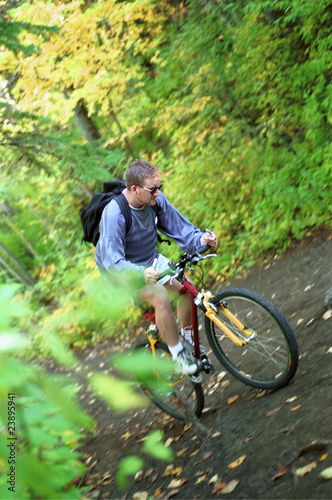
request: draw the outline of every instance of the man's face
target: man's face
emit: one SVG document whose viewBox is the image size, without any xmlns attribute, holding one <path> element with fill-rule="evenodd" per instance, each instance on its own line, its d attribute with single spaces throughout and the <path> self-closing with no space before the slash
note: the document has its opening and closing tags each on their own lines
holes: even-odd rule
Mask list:
<svg viewBox="0 0 332 500">
<path fill-rule="evenodd" d="M 137 190 L 137 200 L 144 205 L 148 206 L 152 206 L 156 204 L 156 199 L 159 195 L 160 183 L 160 178 L 158 174 L 157 176 L 150 178 L 146 178 L 141 186 L 136 186 Z"/>
</svg>

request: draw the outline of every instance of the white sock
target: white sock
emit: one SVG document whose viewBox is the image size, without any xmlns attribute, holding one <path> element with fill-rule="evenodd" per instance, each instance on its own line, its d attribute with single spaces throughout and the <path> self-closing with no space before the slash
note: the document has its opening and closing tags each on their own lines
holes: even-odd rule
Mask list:
<svg viewBox="0 0 332 500">
<path fill-rule="evenodd" d="M 181 341 L 179 341 L 176 345 L 171 347 L 169 345 L 168 347 L 171 353 L 173 359 L 176 359 L 179 353 L 183 350 L 183 346 Z"/>
<path fill-rule="evenodd" d="M 187 326 L 183 328 L 181 328 L 181 333 L 185 340 L 191 344 L 191 345 L 195 344 L 193 342 L 193 327 L 191 326 Z"/>
</svg>

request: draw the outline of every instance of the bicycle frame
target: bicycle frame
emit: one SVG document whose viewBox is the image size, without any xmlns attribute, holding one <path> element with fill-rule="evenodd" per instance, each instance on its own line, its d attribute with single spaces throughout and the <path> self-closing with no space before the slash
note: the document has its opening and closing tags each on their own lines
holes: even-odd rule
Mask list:
<svg viewBox="0 0 332 500">
<path fill-rule="evenodd" d="M 200 360 L 199 336 L 197 307 L 200 307 L 209 319 L 215 323 L 218 328 L 219 328 L 232 340 L 235 345 L 241 346 L 245 346 L 247 342 L 235 335 L 220 318 L 217 317 L 216 313 L 219 308 L 246 337 L 247 337 L 249 342 L 257 334 L 251 330 L 246 328 L 240 320 L 229 310 L 225 304 L 221 304 L 217 307 L 209 303 L 209 300 L 212 296 L 210 292 L 203 290 L 199 292 L 196 287 L 185 278 L 182 278 L 181 283 L 184 285 L 178 294 L 183 295 L 189 290 L 191 300 L 193 333 L 194 349 L 195 357 Z M 155 318 L 155 314 L 152 314 L 147 310 L 142 309 L 145 315 L 156 327 Z M 196 298 L 199 296 L 198 301 Z"/>
</svg>

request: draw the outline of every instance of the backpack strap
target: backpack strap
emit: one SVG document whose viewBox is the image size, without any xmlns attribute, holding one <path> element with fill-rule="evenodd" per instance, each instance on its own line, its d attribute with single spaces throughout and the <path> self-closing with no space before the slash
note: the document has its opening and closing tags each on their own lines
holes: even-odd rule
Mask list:
<svg viewBox="0 0 332 500">
<path fill-rule="evenodd" d="M 123 194 L 124 193 L 122 193 L 117 196 L 114 199 L 117 203 L 119 207 L 122 214 L 124 215 L 126 223 L 126 233 L 128 234 L 132 226 L 132 217 L 129 205 L 127 200 Z"/>
<path fill-rule="evenodd" d="M 159 232 L 158 231 L 157 237 L 157 241 L 160 243 L 166 242 L 169 245 L 171 245 L 171 243 L 170 241 L 166 239 L 162 239 L 162 238 Z M 158 220 L 158 213 L 160 209 L 160 208 L 157 202 L 156 203 L 156 204 L 151 207 L 155 213 L 155 214 Z"/>
</svg>

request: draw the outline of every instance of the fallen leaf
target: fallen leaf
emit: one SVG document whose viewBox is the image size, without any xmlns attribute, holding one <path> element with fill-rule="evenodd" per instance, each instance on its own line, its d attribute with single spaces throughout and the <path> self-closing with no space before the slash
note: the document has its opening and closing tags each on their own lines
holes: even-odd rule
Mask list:
<svg viewBox="0 0 332 500">
<path fill-rule="evenodd" d="M 277 412 L 283 408 L 281 407 L 277 407 L 269 411 L 266 415 L 266 417 L 269 417 L 273 415 Z"/>
<path fill-rule="evenodd" d="M 138 471 L 135 475 L 134 482 L 137 483 L 141 481 L 143 476 L 143 470 Z"/>
<path fill-rule="evenodd" d="M 222 432 L 218 431 L 214 433 L 214 435 L 213 433 L 211 437 L 213 438 L 217 437 L 221 435 L 221 433 Z"/>
<path fill-rule="evenodd" d="M 213 489 L 212 494 L 218 496 L 220 496 L 221 491 L 227 486 L 227 483 L 225 482 L 216 482 Z"/>
<path fill-rule="evenodd" d="M 218 474 L 214 475 L 209 481 L 209 484 L 213 484 L 217 482 L 218 480 Z"/>
<path fill-rule="evenodd" d="M 188 449 L 188 447 L 186 447 L 184 448 L 178 452 L 176 456 L 179 457 L 183 456 L 186 452 Z"/>
<path fill-rule="evenodd" d="M 266 393 L 266 391 L 264 390 L 260 391 L 256 396 L 256 398 L 260 398 L 264 396 Z"/>
<path fill-rule="evenodd" d="M 188 480 L 185 478 L 181 478 L 183 479 L 173 479 L 168 486 L 168 489 L 181 488 Z"/>
<path fill-rule="evenodd" d="M 297 411 L 301 406 L 302 405 L 297 405 L 299 406 L 293 407 L 290 411 L 292 412 Z"/>
<path fill-rule="evenodd" d="M 165 443 L 165 447 L 169 447 L 170 445 L 174 440 L 173 438 L 168 438 L 170 439 L 167 439 Z"/>
<path fill-rule="evenodd" d="M 146 491 L 141 491 L 133 494 L 133 500 L 147 500 L 149 495 L 150 494 Z"/>
<path fill-rule="evenodd" d="M 182 471 L 183 467 L 176 467 L 178 468 L 174 468 L 171 474 L 173 475 L 171 476 L 178 476 Z"/>
<path fill-rule="evenodd" d="M 289 398 L 284 402 L 288 404 L 289 404 L 295 401 L 295 400 L 299 399 L 299 396 L 295 396 L 290 398 Z"/>
<path fill-rule="evenodd" d="M 145 479 L 151 476 L 151 475 L 154 471 L 154 470 L 152 467 L 150 468 L 146 471 L 144 478 L 145 476 Z"/>
<path fill-rule="evenodd" d="M 245 443 L 247 443 L 252 440 L 255 435 L 255 433 L 252 433 L 248 435 L 244 440 Z"/>
<path fill-rule="evenodd" d="M 166 477 L 172 474 L 173 469 L 174 471 L 174 466 L 172 465 L 168 465 L 165 470 L 162 477 Z"/>
<path fill-rule="evenodd" d="M 199 449 L 197 449 L 197 450 L 191 453 L 190 456 L 194 456 L 198 453 Z"/>
<path fill-rule="evenodd" d="M 239 483 L 239 480 L 234 479 L 229 482 L 226 487 L 221 490 L 221 494 L 227 494 L 233 492 L 236 487 Z"/>
<path fill-rule="evenodd" d="M 326 320 L 330 319 L 332 316 L 332 309 L 329 309 L 328 312 L 327 310 L 323 316 L 323 319 Z"/>
<path fill-rule="evenodd" d="M 126 433 L 121 436 L 121 439 L 127 440 L 132 436 L 134 435 L 128 431 Z"/>
<path fill-rule="evenodd" d="M 311 462 L 305 466 L 295 470 L 295 475 L 302 477 L 307 474 L 309 473 L 317 467 L 317 462 Z"/>
<path fill-rule="evenodd" d="M 205 460 L 209 458 L 213 455 L 213 453 L 211 450 L 210 452 L 206 452 L 203 457 L 203 460 Z"/>
<path fill-rule="evenodd" d="M 229 470 L 230 469 L 233 469 L 237 467 L 243 463 L 246 458 L 246 455 L 242 455 L 236 460 L 228 465 Z"/>
<path fill-rule="evenodd" d="M 167 500 L 169 500 L 171 498 L 172 498 L 177 495 L 180 491 L 180 489 L 179 488 L 175 488 L 173 489 L 168 493 L 166 499 L 167 497 Z"/>
<path fill-rule="evenodd" d="M 325 460 L 328 456 L 328 453 L 323 454 L 319 459 L 319 462 L 321 462 Z"/>
<path fill-rule="evenodd" d="M 205 480 L 207 476 L 205 475 L 199 477 L 198 478 L 195 483 L 196 486 L 198 484 Z"/>
<path fill-rule="evenodd" d="M 232 404 L 236 401 L 238 400 L 239 396 L 238 395 L 228 398 L 227 403 L 228 405 Z"/>
<path fill-rule="evenodd" d="M 155 491 L 153 495 L 153 498 L 155 498 L 159 496 L 162 492 L 162 490 L 159 486 Z"/>
<path fill-rule="evenodd" d="M 316 318 L 312 318 L 311 321 L 310 319 L 306 325 L 307 326 L 308 326 L 313 323 L 313 322 L 315 319 Z"/>
<path fill-rule="evenodd" d="M 222 388 L 223 388 L 229 385 L 230 381 L 228 380 L 224 380 L 226 381 L 222 381 L 220 385 L 221 387 Z"/>
<path fill-rule="evenodd" d="M 323 479 L 325 480 L 329 480 L 332 479 L 332 466 L 320 472 L 319 476 Z"/>
<path fill-rule="evenodd" d="M 284 466 L 282 464 L 278 464 L 278 470 L 276 474 L 272 477 L 272 481 L 274 481 L 282 477 L 287 473 L 288 469 Z"/>
</svg>

